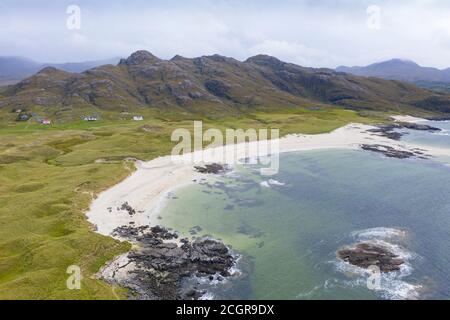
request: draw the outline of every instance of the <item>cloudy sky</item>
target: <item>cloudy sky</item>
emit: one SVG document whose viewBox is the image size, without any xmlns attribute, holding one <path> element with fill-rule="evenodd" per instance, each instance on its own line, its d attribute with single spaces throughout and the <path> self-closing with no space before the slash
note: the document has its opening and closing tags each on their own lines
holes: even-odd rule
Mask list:
<svg viewBox="0 0 450 320">
<path fill-rule="evenodd" d="M 363 65 L 392 58 L 412 59 L 422 65 L 442 68 L 450 67 L 450 1 L 446 0 L 268 0 L 100 0 L 0 0 L 0 56 L 15 55 L 24 56 L 43 62 L 61 62 L 100 59 L 118 56 L 127 56 L 137 49 L 145 49 L 162 58 L 168 59 L 177 54 L 192 57 L 217 53 L 243 60 L 253 55 L 262 53 L 273 55 L 283 60 L 307 66 L 335 67 L 339 65 Z M 76 5 L 81 9 L 79 29 L 77 22 L 77 14 L 67 8 L 71 5 Z"/>
</svg>

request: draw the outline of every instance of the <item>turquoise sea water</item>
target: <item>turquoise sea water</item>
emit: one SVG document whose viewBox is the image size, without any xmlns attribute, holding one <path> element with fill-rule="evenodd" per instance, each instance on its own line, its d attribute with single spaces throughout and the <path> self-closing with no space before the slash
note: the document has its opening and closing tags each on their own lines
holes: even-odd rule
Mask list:
<svg viewBox="0 0 450 320">
<path fill-rule="evenodd" d="M 426 146 L 427 145 L 438 147 L 443 147 L 450 148 L 450 121 L 424 121 L 419 124 L 424 124 L 439 128 L 443 131 L 440 132 L 432 133 L 426 131 L 408 130 L 404 130 L 407 134 L 402 139 L 402 140 Z"/>
<path fill-rule="evenodd" d="M 260 175 L 256 167 L 248 165 L 239 167 L 233 172 L 217 178 L 215 182 L 204 182 L 179 190 L 164 210 L 161 223 L 188 235 L 192 226 L 200 226 L 202 230 L 199 235 L 209 234 L 224 241 L 242 255 L 238 265 L 241 275 L 223 283 L 204 283 L 215 298 L 242 299 L 421 299 L 450 298 L 450 167 L 444 164 L 427 160 L 407 159 L 390 159 L 378 154 L 362 151 L 329 150 L 282 154 L 280 161 L 280 172 L 270 179 Z M 336 258 L 336 252 L 340 247 L 362 241 L 379 242 L 389 246 L 407 261 L 401 271 L 382 276 L 379 290 L 368 290 L 367 285 L 367 274 L 364 270 L 347 265 Z"/>
</svg>

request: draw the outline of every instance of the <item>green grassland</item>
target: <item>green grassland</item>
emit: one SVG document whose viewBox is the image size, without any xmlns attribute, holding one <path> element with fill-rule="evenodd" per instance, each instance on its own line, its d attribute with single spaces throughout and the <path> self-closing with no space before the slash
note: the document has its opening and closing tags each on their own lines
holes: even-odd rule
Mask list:
<svg viewBox="0 0 450 320">
<path fill-rule="evenodd" d="M 370 123 L 387 121 L 387 116 L 382 113 L 359 114 L 354 111 L 337 108 L 322 108 L 315 110 L 302 108 L 269 113 L 260 112 L 216 120 L 178 113 L 144 112 L 145 121 L 135 122 L 123 119 L 112 120 L 107 116 L 96 122 L 73 121 L 44 126 L 31 122 L 15 122 L 10 120 L 11 115 L 2 115 L 3 122 L 0 126 L 0 299 L 117 299 L 126 297 L 126 292 L 120 288 L 115 288 L 97 279 L 94 275 L 104 263 L 130 248 L 129 243 L 122 243 L 95 233 L 92 226 L 87 222 L 84 214 L 93 198 L 100 192 L 122 180 L 134 170 L 134 164 L 128 158 L 147 160 L 170 153 L 174 143 L 170 141 L 171 131 L 177 128 L 192 129 L 192 120 L 203 120 L 205 130 L 209 127 L 226 128 L 279 128 L 282 135 L 290 133 L 320 133 L 330 131 L 350 122 Z M 67 290 L 66 285 L 66 268 L 71 265 L 80 265 L 83 277 L 81 290 Z"/>
</svg>

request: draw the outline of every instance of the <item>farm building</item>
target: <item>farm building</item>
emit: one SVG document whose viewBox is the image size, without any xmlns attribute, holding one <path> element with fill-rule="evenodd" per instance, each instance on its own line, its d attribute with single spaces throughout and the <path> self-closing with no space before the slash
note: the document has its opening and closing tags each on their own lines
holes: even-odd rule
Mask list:
<svg viewBox="0 0 450 320">
<path fill-rule="evenodd" d="M 136 121 L 143 121 L 144 120 L 143 116 L 133 116 L 133 120 Z"/>
<path fill-rule="evenodd" d="M 16 119 L 16 121 L 28 121 L 31 117 L 31 115 L 22 113 L 18 115 Z"/>
</svg>

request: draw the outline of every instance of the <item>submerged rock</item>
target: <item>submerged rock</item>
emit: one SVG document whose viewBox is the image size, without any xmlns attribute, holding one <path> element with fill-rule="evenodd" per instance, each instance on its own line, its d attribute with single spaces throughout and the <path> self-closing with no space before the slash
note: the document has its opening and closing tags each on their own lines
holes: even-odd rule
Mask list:
<svg viewBox="0 0 450 320">
<path fill-rule="evenodd" d="M 379 267 L 381 272 L 385 273 L 400 270 L 401 265 L 405 264 L 405 260 L 385 247 L 380 245 L 369 243 L 360 243 L 352 247 L 347 247 L 340 250 L 337 253 L 338 258 L 355 266 L 366 269 L 372 266 L 376 266 Z"/>
</svg>

